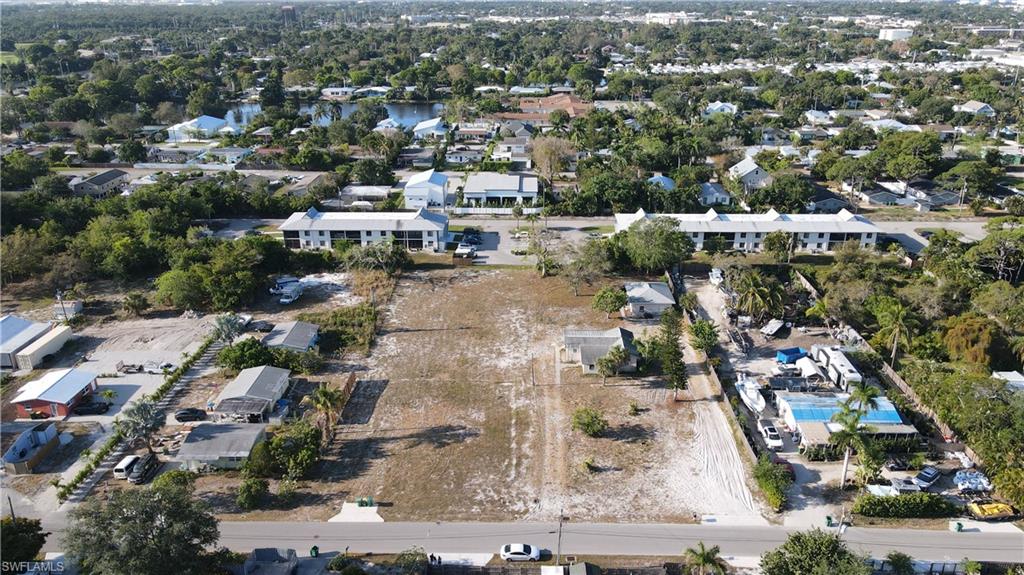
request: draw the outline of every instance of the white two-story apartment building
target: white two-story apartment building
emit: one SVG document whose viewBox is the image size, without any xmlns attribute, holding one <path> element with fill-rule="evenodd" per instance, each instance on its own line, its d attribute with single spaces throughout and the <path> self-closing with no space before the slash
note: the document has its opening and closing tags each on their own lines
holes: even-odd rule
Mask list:
<svg viewBox="0 0 1024 575">
<path fill-rule="evenodd" d="M 443 252 L 448 234 L 448 219 L 446 215 L 432 213 L 422 209 L 412 212 L 320 212 L 313 208 L 307 211 L 293 213 L 279 228 L 283 233 L 286 247 L 293 249 L 329 249 L 343 242 L 366 245 L 386 240 L 390 238 L 409 249 L 416 250 L 422 249 Z"/>
<path fill-rule="evenodd" d="M 702 250 L 705 241 L 714 236 L 720 237 L 724 242 L 726 249 L 748 252 L 762 251 L 765 235 L 779 230 L 794 236 L 794 250 L 804 252 L 830 252 L 847 241 L 856 241 L 862 248 L 871 248 L 877 241 L 881 230 L 867 219 L 844 209 L 835 214 L 781 214 L 773 210 L 760 214 L 719 214 L 711 208 L 705 213 L 671 214 L 648 214 L 641 209 L 631 214 L 616 214 L 616 233 L 624 231 L 640 220 L 661 217 L 672 218 L 678 222 L 679 229 L 690 237 L 698 250 Z"/>
</svg>

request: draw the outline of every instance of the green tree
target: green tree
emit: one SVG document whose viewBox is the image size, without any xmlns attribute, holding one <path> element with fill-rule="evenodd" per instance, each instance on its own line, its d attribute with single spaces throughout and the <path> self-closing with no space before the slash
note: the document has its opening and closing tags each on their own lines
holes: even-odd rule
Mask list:
<svg viewBox="0 0 1024 575">
<path fill-rule="evenodd" d="M 753 210 L 766 210 L 770 208 L 782 213 L 799 213 L 806 210 L 807 203 L 814 194 L 814 189 L 808 181 L 798 175 L 792 174 L 783 174 L 774 178 L 770 185 L 751 191 L 748 202 Z"/>
<path fill-rule="evenodd" d="M 237 372 L 252 367 L 263 365 L 273 365 L 275 361 L 274 353 L 255 338 L 246 338 L 239 342 L 225 347 L 219 352 L 216 361 L 218 365 Z"/>
<path fill-rule="evenodd" d="M 560 272 L 566 279 L 572 289 L 575 296 L 579 297 L 579 290 L 582 285 L 590 286 L 611 270 L 611 264 L 606 250 L 602 242 L 597 240 L 589 240 L 581 245 L 571 244 L 565 250 L 566 261 L 560 267 Z"/>
<path fill-rule="evenodd" d="M 792 533 L 783 545 L 762 555 L 760 567 L 764 575 L 869 575 L 872 569 L 865 564 L 863 559 L 849 550 L 837 534 L 823 531 L 816 528 L 810 531 Z"/>
<path fill-rule="evenodd" d="M 148 397 L 144 397 L 124 407 L 115 422 L 115 429 L 131 444 L 142 441 L 150 453 L 154 453 L 152 446 L 152 435 L 166 424 L 166 417 L 164 412 L 156 407 L 156 403 Z"/>
<path fill-rule="evenodd" d="M 629 354 L 621 345 L 615 345 L 603 356 L 598 359 L 597 364 L 598 372 L 602 375 L 603 381 L 609 376 L 618 375 L 622 367 L 630 358 Z"/>
<path fill-rule="evenodd" d="M 334 428 L 340 416 L 339 412 L 344 403 L 345 398 L 340 389 L 322 383 L 308 397 L 316 413 L 317 426 L 321 431 L 322 435 L 321 446 L 326 448 L 333 437 Z"/>
<path fill-rule="evenodd" d="M 683 561 L 689 568 L 691 573 L 699 575 L 707 575 L 711 574 L 720 575 L 725 575 L 727 572 L 727 565 L 724 560 L 720 557 L 720 550 L 719 546 L 705 547 L 705 545 L 701 540 L 695 548 L 688 548 L 683 551 Z"/>
<path fill-rule="evenodd" d="M 915 571 L 912 557 L 904 553 L 897 551 L 891 551 L 886 557 L 886 561 L 889 563 L 894 575 L 914 575 Z"/>
<path fill-rule="evenodd" d="M 216 317 L 214 321 L 214 337 L 219 341 L 229 345 L 244 331 L 244 327 L 242 318 L 235 314 L 223 314 Z"/>
<path fill-rule="evenodd" d="M 241 508 L 245 510 L 255 509 L 259 506 L 269 493 L 269 484 L 266 479 L 254 477 L 247 477 L 241 482 L 236 499 L 236 504 Z"/>
<path fill-rule="evenodd" d="M 620 311 L 626 304 L 628 300 L 626 293 L 622 288 L 615 286 L 609 286 L 599 289 L 593 297 L 592 304 L 592 308 L 596 310 L 603 311 L 610 317 L 614 313 Z"/>
<path fill-rule="evenodd" d="M 117 150 L 117 158 L 123 162 L 130 163 L 136 163 L 144 161 L 147 156 L 147 152 L 145 146 L 140 142 L 136 140 L 129 140 L 119 146 Z"/>
<path fill-rule="evenodd" d="M 758 321 L 762 320 L 767 316 L 780 316 L 784 308 L 785 290 L 774 278 L 768 278 L 754 270 L 748 270 L 742 274 L 732 286 L 737 294 L 736 308 L 740 311 Z"/>
<path fill-rule="evenodd" d="M 631 262 L 638 269 L 650 272 L 667 269 L 687 259 L 693 254 L 694 244 L 688 235 L 678 229 L 678 224 L 673 218 L 657 217 L 653 219 L 643 219 L 631 225 L 625 239 L 626 251 Z"/>
<path fill-rule="evenodd" d="M 588 407 L 583 407 L 575 410 L 572 417 L 572 429 L 579 431 L 590 437 L 596 437 L 602 434 L 608 427 L 608 423 L 599 410 Z"/>
<path fill-rule="evenodd" d="M 862 432 L 861 420 L 863 416 L 861 411 L 851 408 L 849 403 L 844 403 L 840 411 L 833 415 L 832 420 L 839 424 L 840 428 L 832 433 L 830 440 L 830 445 L 844 450 L 844 456 L 841 477 L 840 488 L 845 489 L 851 455 L 854 449 L 861 450 L 864 445 L 864 436 Z"/>
<path fill-rule="evenodd" d="M 890 366 L 895 366 L 895 362 L 898 356 L 899 347 L 902 343 L 905 349 L 910 346 L 910 342 L 918 326 L 918 322 L 912 314 L 911 310 L 898 300 L 890 300 L 874 312 L 880 329 L 876 332 L 876 337 L 885 342 L 890 349 Z"/>
<path fill-rule="evenodd" d="M 379 270 L 393 275 L 412 261 L 404 246 L 391 240 L 372 243 L 364 246 L 356 246 L 348 250 L 344 255 L 344 264 L 348 269 Z"/>
<path fill-rule="evenodd" d="M 690 343 L 693 348 L 703 352 L 708 358 L 718 343 L 718 329 L 713 321 L 701 319 L 697 319 L 690 324 Z"/>
<path fill-rule="evenodd" d="M 780 262 L 784 260 L 788 263 L 790 260 L 795 247 L 795 239 L 794 235 L 784 231 L 780 230 L 767 233 L 764 238 L 763 245 L 765 252 L 771 255 L 776 261 Z"/>
<path fill-rule="evenodd" d="M 669 388 L 673 390 L 673 401 L 678 400 L 678 391 L 687 388 L 688 377 L 681 349 L 681 342 L 682 330 L 680 313 L 672 308 L 662 314 L 660 321 L 660 330 L 658 336 L 658 357 Z"/>
<path fill-rule="evenodd" d="M 270 450 L 278 469 L 282 470 L 287 477 L 294 479 L 305 477 L 320 460 L 320 431 L 303 419 L 287 425 L 276 433 L 271 441 Z"/>
<path fill-rule="evenodd" d="M 194 499 L 189 489 L 174 485 L 155 485 L 146 489 L 114 490 L 105 501 L 93 497 L 70 511 L 71 521 L 64 538 L 64 548 L 79 567 L 87 572 L 111 575 L 132 575 L 138 573 L 154 575 L 203 575 L 213 568 L 205 551 L 218 541 L 217 522 L 204 503 Z"/>
<path fill-rule="evenodd" d="M 145 310 L 149 308 L 149 303 L 146 297 L 143 293 L 136 291 L 127 293 L 122 302 L 122 310 L 128 315 L 134 317 L 140 316 Z"/>
<path fill-rule="evenodd" d="M 208 301 L 208 296 L 203 284 L 201 275 L 194 269 L 185 270 L 175 269 L 161 274 L 156 281 L 156 299 L 160 302 L 180 310 L 200 309 L 204 307 Z"/>
<path fill-rule="evenodd" d="M 0 179 L 3 183 L 4 191 L 18 190 L 28 188 L 36 177 L 44 175 L 50 170 L 45 160 L 33 157 L 20 150 L 16 150 L 4 155 L 0 164 Z"/>
<path fill-rule="evenodd" d="M 0 545 L 3 549 L 4 562 L 10 564 L 32 561 L 39 555 L 49 533 L 43 531 L 40 520 L 21 517 L 4 517 L 0 523 Z"/>
</svg>

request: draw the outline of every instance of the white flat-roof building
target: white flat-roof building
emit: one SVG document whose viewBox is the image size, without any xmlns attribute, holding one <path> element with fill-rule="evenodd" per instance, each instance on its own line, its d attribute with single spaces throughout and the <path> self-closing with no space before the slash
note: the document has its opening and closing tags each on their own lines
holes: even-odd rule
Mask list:
<svg viewBox="0 0 1024 575">
<path fill-rule="evenodd" d="M 908 28 L 884 28 L 879 30 L 878 37 L 879 40 L 898 41 L 907 40 L 913 36 L 913 30 Z"/>
<path fill-rule="evenodd" d="M 702 250 L 706 239 L 717 236 L 724 240 L 727 248 L 747 252 L 762 251 L 765 236 L 770 232 L 781 231 L 794 234 L 796 250 L 807 252 L 831 252 L 839 245 L 848 241 L 856 241 L 861 247 L 868 248 L 876 243 L 881 230 L 864 217 L 853 214 L 845 209 L 836 214 L 781 214 L 773 210 L 760 214 L 718 214 L 713 208 L 704 213 L 672 214 L 649 214 L 641 209 L 631 214 L 615 214 L 616 233 L 626 230 L 639 220 L 660 217 L 672 218 L 678 222 L 679 229 L 689 235 L 698 250 Z"/>
<path fill-rule="evenodd" d="M 350 242 L 366 245 L 391 239 L 410 249 L 427 249 L 443 253 L 448 233 L 448 219 L 446 215 L 430 213 L 423 209 L 412 212 L 334 212 L 322 213 L 311 207 L 309 211 L 293 213 L 278 229 L 283 232 L 285 245 L 292 249 L 331 249 L 336 242 Z"/>
<path fill-rule="evenodd" d="M 448 177 L 442 173 L 431 169 L 411 175 L 404 189 L 405 208 L 410 209 L 415 209 L 433 207 L 442 207 L 446 204 L 448 188 Z"/>
<path fill-rule="evenodd" d="M 462 190 L 465 201 L 478 205 L 490 202 L 500 202 L 531 203 L 535 202 L 538 196 L 538 180 L 536 176 L 528 174 L 504 174 L 496 172 L 480 172 L 469 175 Z"/>
</svg>

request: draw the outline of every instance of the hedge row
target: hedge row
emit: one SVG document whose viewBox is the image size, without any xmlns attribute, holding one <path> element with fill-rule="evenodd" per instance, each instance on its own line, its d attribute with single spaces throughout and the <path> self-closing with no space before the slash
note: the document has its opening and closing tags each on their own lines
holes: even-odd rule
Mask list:
<svg viewBox="0 0 1024 575">
<path fill-rule="evenodd" d="M 754 477 L 759 487 L 763 493 L 770 507 L 776 511 L 781 511 L 786 503 L 786 492 L 792 483 L 788 470 L 784 466 L 773 463 L 766 457 L 762 455 L 754 469 Z"/>
<path fill-rule="evenodd" d="M 113 433 L 98 451 L 92 455 L 84 467 L 66 484 L 60 484 L 57 491 L 58 500 L 62 502 L 66 501 L 78 486 L 89 477 L 97 469 L 100 464 L 122 440 L 121 434 L 116 429 Z M 212 337 L 205 339 L 196 352 L 191 355 L 178 367 L 167 375 L 164 381 L 150 397 L 154 401 L 159 401 L 180 379 L 206 351 L 214 341 Z"/>
<path fill-rule="evenodd" d="M 959 511 L 957 506 L 938 494 L 921 492 L 887 497 L 868 494 L 861 495 L 854 503 L 853 512 L 864 516 L 886 518 L 940 518 L 954 516 Z"/>
</svg>

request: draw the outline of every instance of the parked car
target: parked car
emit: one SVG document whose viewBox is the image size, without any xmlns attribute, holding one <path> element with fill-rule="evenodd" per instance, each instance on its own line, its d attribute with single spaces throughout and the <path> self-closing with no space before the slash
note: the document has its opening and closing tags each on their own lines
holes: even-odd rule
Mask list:
<svg viewBox="0 0 1024 575">
<path fill-rule="evenodd" d="M 764 438 L 768 448 L 774 451 L 781 451 L 784 447 L 784 443 L 780 433 L 778 431 L 774 426 L 769 425 L 764 427 L 762 430 L 762 435 Z"/>
<path fill-rule="evenodd" d="M 111 408 L 111 403 L 99 401 L 90 401 L 88 402 L 78 404 L 73 410 L 74 415 L 97 415 L 106 413 Z"/>
<path fill-rule="evenodd" d="M 113 473 L 114 479 L 127 479 L 140 458 L 136 455 L 126 455 L 114 468 Z"/>
<path fill-rule="evenodd" d="M 909 463 L 905 459 L 897 457 L 893 457 L 888 459 L 885 465 L 885 468 L 890 471 L 905 471 L 910 469 Z"/>
<path fill-rule="evenodd" d="M 540 557 L 540 550 L 536 545 L 520 544 L 506 544 L 501 548 L 500 555 L 503 560 L 508 561 L 539 561 Z"/>
<path fill-rule="evenodd" d="M 252 322 L 247 326 L 250 330 L 261 333 L 268 333 L 273 330 L 274 324 L 267 321 L 261 320 Z"/>
<path fill-rule="evenodd" d="M 140 484 L 146 482 L 155 472 L 158 468 L 160 463 L 155 454 L 147 453 L 138 460 L 132 468 L 127 477 L 128 481 L 134 484 Z"/>
<path fill-rule="evenodd" d="M 924 490 L 925 490 L 932 486 L 938 481 L 941 476 L 940 472 L 936 468 L 928 466 L 922 469 L 914 478 L 914 482 Z"/>
<path fill-rule="evenodd" d="M 174 417 L 177 422 L 181 423 L 205 420 L 206 414 L 204 410 L 197 408 L 185 408 L 175 412 Z"/>
<path fill-rule="evenodd" d="M 281 294 L 283 291 L 289 284 L 298 283 L 299 279 L 293 276 L 283 276 L 276 279 L 274 285 L 269 289 L 269 293 L 273 295 Z"/>
<path fill-rule="evenodd" d="M 158 363 L 152 362 L 154 363 L 147 363 L 145 366 L 145 372 L 149 374 L 162 374 L 166 371 L 170 371 L 174 369 L 175 365 L 169 362 Z"/>
</svg>

